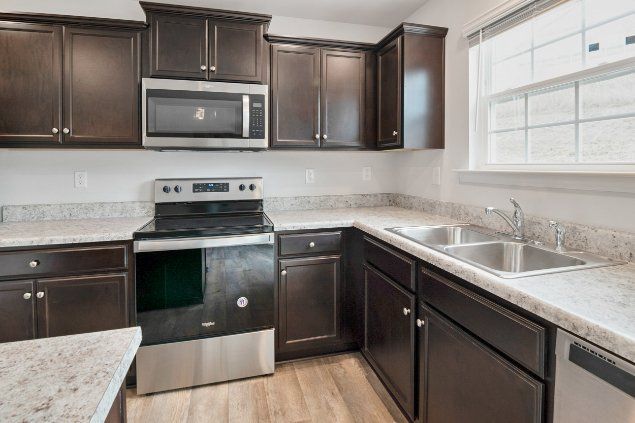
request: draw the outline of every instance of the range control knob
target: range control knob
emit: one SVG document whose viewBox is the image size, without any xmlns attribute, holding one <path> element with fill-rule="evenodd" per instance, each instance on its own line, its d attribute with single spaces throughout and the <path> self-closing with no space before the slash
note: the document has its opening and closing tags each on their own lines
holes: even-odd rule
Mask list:
<svg viewBox="0 0 635 423">
<path fill-rule="evenodd" d="M 180 185 L 176 185 L 174 188 L 174 190 L 176 193 L 180 193 L 182 191 L 182 187 Z"/>
<path fill-rule="evenodd" d="M 242 191 L 244 191 L 246 188 L 245 184 L 240 184 L 239 186 L 239 190 Z"/>
<path fill-rule="evenodd" d="M 171 189 L 170 187 L 166 185 L 167 186 L 163 186 L 163 192 L 167 194 L 168 193 L 170 193 Z"/>
<path fill-rule="evenodd" d="M 256 185 L 254 184 L 250 184 L 249 188 L 252 192 L 253 191 L 256 189 Z"/>
</svg>

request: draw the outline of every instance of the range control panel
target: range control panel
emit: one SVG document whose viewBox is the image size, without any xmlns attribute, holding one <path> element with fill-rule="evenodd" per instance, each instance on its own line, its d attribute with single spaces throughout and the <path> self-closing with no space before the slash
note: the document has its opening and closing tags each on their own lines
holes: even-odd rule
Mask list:
<svg viewBox="0 0 635 423">
<path fill-rule="evenodd" d="M 205 201 L 228 201 L 251 200 L 261 200 L 263 197 L 263 182 L 262 178 L 253 177 L 255 178 L 225 178 L 195 179 L 159 179 L 155 180 L 155 203 L 171 203 Z"/>
</svg>

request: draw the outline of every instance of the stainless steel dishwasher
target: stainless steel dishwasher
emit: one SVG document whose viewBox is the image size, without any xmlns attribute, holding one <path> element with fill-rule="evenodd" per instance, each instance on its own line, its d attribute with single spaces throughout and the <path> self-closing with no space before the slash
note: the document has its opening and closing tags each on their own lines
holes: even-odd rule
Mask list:
<svg viewBox="0 0 635 423">
<path fill-rule="evenodd" d="M 593 345 L 562 330 L 558 330 L 556 346 L 556 369 L 554 423 L 635 423 L 635 365 L 613 355 Z"/>
</svg>

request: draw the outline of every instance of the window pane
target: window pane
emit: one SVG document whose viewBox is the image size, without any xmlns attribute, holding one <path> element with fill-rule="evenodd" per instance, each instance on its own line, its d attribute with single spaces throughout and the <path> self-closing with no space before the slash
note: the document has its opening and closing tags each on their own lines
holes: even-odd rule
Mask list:
<svg viewBox="0 0 635 423">
<path fill-rule="evenodd" d="M 626 58 L 635 56 L 635 44 L 625 44 L 626 37 L 635 35 L 635 13 L 624 18 L 614 21 L 612 21 L 588 31 L 586 37 L 586 45 L 585 50 L 586 66 L 590 67 Z M 599 48 L 594 51 L 589 51 L 589 45 L 599 43 Z M 635 0 L 632 0 L 634 4 Z"/>
<path fill-rule="evenodd" d="M 491 130 L 512 129 L 524 127 L 525 111 L 525 105 L 524 96 L 522 97 L 516 97 L 496 102 L 492 102 L 490 107 L 491 119 Z"/>
<path fill-rule="evenodd" d="M 635 163 L 635 118 L 626 118 L 584 123 L 580 125 L 581 138 L 580 143 L 580 162 L 624 162 Z"/>
<path fill-rule="evenodd" d="M 629 113 L 635 113 L 635 71 L 631 73 L 610 78 L 611 79 L 596 79 L 580 82 L 581 119 L 592 118 Z"/>
<path fill-rule="evenodd" d="M 534 61 L 534 82 L 559 76 L 580 70 L 582 66 L 582 34 L 572 36 L 537 49 L 535 50 Z"/>
<path fill-rule="evenodd" d="M 582 26 L 582 0 L 578 0 L 565 3 L 536 17 L 534 20 L 533 35 L 534 33 L 534 45 L 538 46 L 581 30 Z"/>
<path fill-rule="evenodd" d="M 587 26 L 592 26 L 596 24 L 621 15 L 627 14 L 629 12 L 635 12 L 635 2 L 632 0 L 585 0 L 585 21 Z"/>
<path fill-rule="evenodd" d="M 528 99 L 529 103 L 529 125 L 535 125 L 571 121 L 575 119 L 575 86 L 571 84 L 554 90 L 544 91 L 530 94 Z"/>
<path fill-rule="evenodd" d="M 527 53 L 520 55 L 493 65 L 492 72 L 492 93 L 503 91 L 512 88 L 525 85 L 531 82 L 531 53 Z"/>
<path fill-rule="evenodd" d="M 528 50 L 531 49 L 531 22 L 529 21 L 512 28 L 492 38 L 490 42 L 492 46 L 492 60 L 494 63 L 499 62 L 507 58 Z"/>
<path fill-rule="evenodd" d="M 575 132 L 575 125 L 565 125 L 552 127 L 529 129 L 529 163 L 570 163 L 576 161 Z"/>
<path fill-rule="evenodd" d="M 525 162 L 525 135 L 524 131 L 514 131 L 490 134 L 490 145 L 491 163 L 503 163 L 508 164 Z"/>
</svg>

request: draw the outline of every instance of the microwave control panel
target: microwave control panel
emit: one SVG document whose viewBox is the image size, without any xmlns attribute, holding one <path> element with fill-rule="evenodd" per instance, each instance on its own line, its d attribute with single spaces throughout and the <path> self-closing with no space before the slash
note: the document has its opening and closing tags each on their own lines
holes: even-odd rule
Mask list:
<svg viewBox="0 0 635 423">
<path fill-rule="evenodd" d="M 250 94 L 250 119 L 249 138 L 254 139 L 265 139 L 265 114 L 266 100 L 264 95 Z"/>
</svg>

